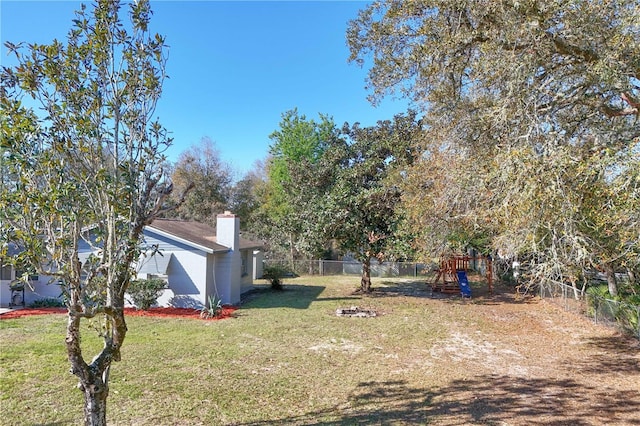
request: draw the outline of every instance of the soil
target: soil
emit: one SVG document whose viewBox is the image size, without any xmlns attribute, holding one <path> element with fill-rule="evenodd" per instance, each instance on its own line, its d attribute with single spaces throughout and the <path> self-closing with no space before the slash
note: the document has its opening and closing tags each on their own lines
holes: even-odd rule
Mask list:
<svg viewBox="0 0 640 426">
<path fill-rule="evenodd" d="M 472 299 L 463 299 L 458 295 L 436 294 L 414 283 L 378 289 L 371 296 L 376 297 L 392 296 L 429 299 L 437 303 L 425 302 L 433 312 L 430 316 L 441 319 L 453 312 L 457 314 L 440 324 L 444 337 L 420 356 L 413 356 L 407 367 L 412 370 L 425 365 L 437 372 L 434 381 L 444 377 L 446 384 L 435 393 L 426 417 L 435 417 L 438 425 L 484 424 L 499 425 L 640 425 L 640 341 L 611 327 L 595 323 L 565 302 L 515 294 L 513 290 L 499 285 L 491 295 L 486 288 L 475 288 Z M 460 421 L 470 414 L 474 421 Z"/>
<path fill-rule="evenodd" d="M 202 318 L 200 310 L 187 308 L 163 307 L 155 307 L 148 310 L 139 310 L 135 308 L 125 308 L 125 316 L 143 316 L 160 317 L 183 318 L 189 318 L 207 320 L 219 320 L 233 317 L 235 311 L 239 308 L 232 306 L 224 306 L 221 313 L 217 316 L 212 318 Z M 55 314 L 63 314 L 67 312 L 66 308 L 25 308 L 9 311 L 0 315 L 0 319 L 11 319 L 34 315 Z"/>
</svg>

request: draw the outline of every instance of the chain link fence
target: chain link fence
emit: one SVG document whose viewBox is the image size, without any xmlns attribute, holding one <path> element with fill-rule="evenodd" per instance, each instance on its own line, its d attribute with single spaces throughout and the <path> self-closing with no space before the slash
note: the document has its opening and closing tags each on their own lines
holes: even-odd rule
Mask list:
<svg viewBox="0 0 640 426">
<path fill-rule="evenodd" d="M 341 261 L 323 260 L 296 260 L 292 262 L 289 260 L 265 260 L 265 266 L 278 266 L 289 271 L 293 274 L 298 275 L 320 275 L 324 276 L 335 275 L 351 275 L 358 276 L 362 274 L 362 264 L 359 262 Z M 437 265 L 431 264 L 408 262 L 385 262 L 379 263 L 373 260 L 370 267 L 371 276 L 380 278 L 389 277 L 421 277 L 430 273 Z"/>
<path fill-rule="evenodd" d="M 540 297 L 561 306 L 566 310 L 581 314 L 590 318 L 595 322 L 619 328 L 632 334 L 640 340 L 640 306 L 620 301 L 610 299 L 597 295 L 589 294 L 571 286 L 559 283 L 547 283 L 540 286 Z"/>
</svg>

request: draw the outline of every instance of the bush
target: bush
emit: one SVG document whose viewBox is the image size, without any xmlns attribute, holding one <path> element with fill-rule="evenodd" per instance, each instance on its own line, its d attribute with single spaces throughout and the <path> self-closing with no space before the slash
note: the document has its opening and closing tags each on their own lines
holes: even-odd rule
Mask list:
<svg viewBox="0 0 640 426">
<path fill-rule="evenodd" d="M 599 285 L 597 286 L 589 287 L 586 292 L 587 293 L 588 313 L 593 316 L 599 319 L 605 319 L 617 323 L 625 329 L 635 333 L 639 332 L 640 312 L 640 297 L 636 295 L 617 296 L 615 297 L 610 296 L 607 285 Z"/>
<path fill-rule="evenodd" d="M 283 288 L 282 282 L 282 278 L 288 274 L 288 272 L 286 269 L 279 266 L 265 266 L 263 273 L 263 279 L 268 280 L 271 284 L 272 289 L 278 290 L 282 290 Z"/>
<path fill-rule="evenodd" d="M 138 309 L 147 310 L 156 302 L 166 285 L 165 281 L 155 278 L 153 279 L 143 279 L 131 281 L 127 292 L 131 298 L 133 303 Z"/>
<path fill-rule="evenodd" d="M 615 317 L 614 310 L 611 305 L 607 300 L 611 300 L 613 298 L 609 295 L 608 286 L 606 285 L 597 285 L 586 288 L 586 298 L 589 316 L 605 317 L 612 321 Z"/>
<path fill-rule="evenodd" d="M 35 301 L 28 306 L 31 308 L 38 308 L 59 307 L 64 307 L 64 306 L 63 302 L 59 299 L 55 298 L 47 298 L 43 299 L 40 299 Z"/>
</svg>

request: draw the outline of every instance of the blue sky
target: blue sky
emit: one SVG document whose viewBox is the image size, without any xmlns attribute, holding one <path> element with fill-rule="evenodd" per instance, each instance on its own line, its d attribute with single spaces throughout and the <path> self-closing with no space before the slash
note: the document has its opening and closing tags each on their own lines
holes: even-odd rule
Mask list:
<svg viewBox="0 0 640 426">
<path fill-rule="evenodd" d="M 365 87 L 366 70 L 347 62 L 348 54 L 345 35 L 348 20 L 355 18 L 367 2 L 329 1 L 232 2 L 218 1 L 152 1 L 153 17 L 151 23 L 152 31 L 163 34 L 170 48 L 167 69 L 170 79 L 166 80 L 157 112 L 163 125 L 173 134 L 174 144 L 167 154 L 174 162 L 180 153 L 207 137 L 215 142 L 224 160 L 240 173 L 250 170 L 255 161 L 266 158 L 270 142 L 269 135 L 278 128 L 282 113 L 294 108 L 309 118 L 317 119 L 319 113 L 331 115 L 337 124 L 359 122 L 363 125 L 374 125 L 377 120 L 390 118 L 407 108 L 406 102 L 389 99 L 375 108 L 368 103 Z M 0 63 L 11 65 L 4 46 L 4 41 L 48 43 L 55 38 L 64 40 L 81 1 L 22 1 L 0 0 L 2 53 Z"/>
</svg>

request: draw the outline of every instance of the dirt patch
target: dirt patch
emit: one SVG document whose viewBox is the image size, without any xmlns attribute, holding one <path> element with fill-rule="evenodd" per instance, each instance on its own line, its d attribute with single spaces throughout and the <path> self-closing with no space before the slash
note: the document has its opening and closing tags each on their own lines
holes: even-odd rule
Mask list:
<svg viewBox="0 0 640 426">
<path fill-rule="evenodd" d="M 149 310 L 140 310 L 133 308 L 125 308 L 125 315 L 130 317 L 134 316 L 143 317 L 141 316 L 178 318 L 189 318 L 207 320 L 218 320 L 233 317 L 235 311 L 239 308 L 232 306 L 224 306 L 222 311 L 218 316 L 211 318 L 202 318 L 200 314 L 200 310 L 187 308 L 163 307 L 150 308 Z M 13 319 L 27 316 L 53 314 L 66 314 L 67 310 L 64 308 L 26 308 L 22 309 L 18 309 L 1 314 L 0 319 Z"/>
</svg>

